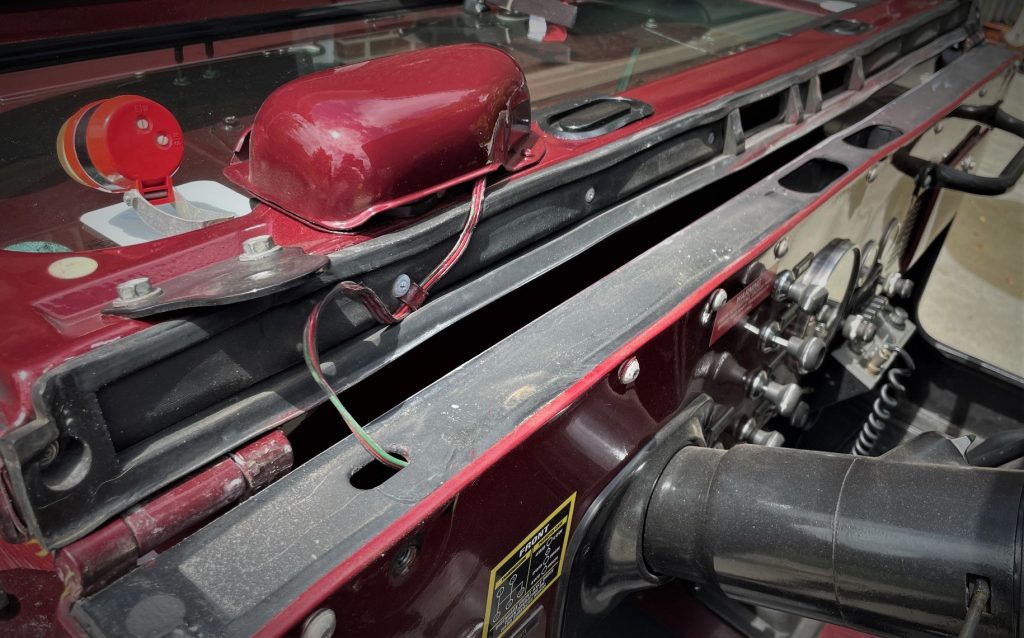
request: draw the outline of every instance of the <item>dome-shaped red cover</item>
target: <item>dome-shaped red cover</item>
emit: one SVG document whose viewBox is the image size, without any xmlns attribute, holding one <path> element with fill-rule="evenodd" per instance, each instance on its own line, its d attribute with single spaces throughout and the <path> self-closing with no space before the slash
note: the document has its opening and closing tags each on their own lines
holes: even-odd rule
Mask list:
<svg viewBox="0 0 1024 638">
<path fill-rule="evenodd" d="M 381 58 L 313 74 L 290 82 L 273 92 L 258 111 L 249 138 L 248 159 L 226 167 L 225 175 L 261 200 L 278 209 L 333 231 L 355 228 L 377 213 L 406 204 L 504 165 L 509 168 L 523 161 L 520 151 L 528 141 L 530 121 L 529 96 L 523 71 L 509 55 L 491 46 L 472 44 L 433 48 Z"/>
</svg>

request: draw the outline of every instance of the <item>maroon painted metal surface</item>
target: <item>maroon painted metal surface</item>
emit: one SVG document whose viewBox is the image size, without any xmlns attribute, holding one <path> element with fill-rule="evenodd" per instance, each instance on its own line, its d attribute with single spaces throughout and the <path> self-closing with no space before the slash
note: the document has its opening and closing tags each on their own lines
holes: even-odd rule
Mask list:
<svg viewBox="0 0 1024 638">
<path fill-rule="evenodd" d="M 282 432 L 276 431 L 246 446 L 209 468 L 115 520 L 86 537 L 61 549 L 55 557 L 56 570 L 72 597 L 92 592 L 129 571 L 142 556 L 197 525 L 232 504 L 267 485 L 290 469 L 293 459 L 291 445 Z"/>
<path fill-rule="evenodd" d="M 58 279 L 47 272 L 58 255 L 0 252 L 0 265 L 6 274 L 1 317 L 8 328 L 0 338 L 0 413 L 5 429 L 24 424 L 32 418 L 31 386 L 46 370 L 102 344 L 145 329 L 149 322 L 105 316 L 98 312 L 115 296 L 117 283 L 139 276 L 149 276 L 155 286 L 164 280 L 237 255 L 242 240 L 257 234 L 271 234 L 278 244 L 299 246 L 310 252 L 325 253 L 341 249 L 415 220 L 406 220 L 365 233 L 338 235 L 327 234 L 263 205 L 245 217 L 175 237 L 139 245 L 89 252 L 88 257 L 96 261 L 95 271 L 74 280 Z M 841 37 L 815 30 L 808 30 L 626 91 L 623 95 L 644 101 L 654 106 L 655 114 L 637 124 L 592 140 L 574 141 L 554 139 L 533 128 L 546 145 L 545 158 L 510 179 L 545 169 L 706 104 L 726 95 L 754 86 L 861 42 L 881 29 L 896 25 L 938 4 L 938 0 L 889 0 L 851 11 L 846 17 L 859 19 L 875 27 L 874 32 Z M 461 68 L 436 69 L 437 77 L 462 74 Z M 388 143 L 404 151 L 407 141 L 394 139 Z"/>
<path fill-rule="evenodd" d="M 707 349 L 713 327 L 700 323 L 700 304 L 717 288 L 724 287 L 731 296 L 743 290 L 746 266 L 877 162 L 934 125 L 942 116 L 934 115 L 886 146 L 828 186 L 807 206 L 745 253 L 735 255 L 731 262 L 666 315 L 631 338 L 623 347 L 522 423 L 506 437 L 316 583 L 262 629 L 260 636 L 298 635 L 303 620 L 319 606 L 334 609 L 342 620 L 336 636 L 360 636 L 386 626 L 388 636 L 415 633 L 472 638 L 480 635 L 483 592 L 487 591 L 489 570 L 569 494 L 577 493 L 573 528 L 609 480 L 675 411 L 701 392 L 709 392 L 718 404 L 734 406 L 740 414 L 750 407 L 741 387 L 714 388 L 689 375 Z M 715 349 L 733 353 L 747 367 L 760 355 L 755 336 L 738 332 L 723 339 Z M 624 389 L 614 376 L 619 364 L 634 355 L 644 371 L 633 386 Z M 394 566 L 409 544 L 419 548 L 415 564 L 397 578 Z M 556 593 L 552 588 L 539 599 L 549 626 L 555 621 Z M 496 526 L 492 522 L 508 520 L 508 509 L 533 513 L 520 524 Z M 951 105 L 959 103 L 1004 69 L 1004 65 L 981 79 Z M 404 601 L 401 606 L 372 604 L 382 599 Z M 357 613 L 355 609 L 372 609 L 373 613 Z"/>
<path fill-rule="evenodd" d="M 486 589 L 487 569 L 536 522 L 525 521 L 522 529 L 495 529 L 489 521 L 499 519 L 502 506 L 492 495 L 506 493 L 515 476 L 532 476 L 531 487 L 510 494 L 524 510 L 550 511 L 570 488 L 580 490 L 577 512 L 582 513 L 610 474 L 658 428 L 660 423 L 692 388 L 683 388 L 676 368 L 654 352 L 677 348 L 686 320 L 656 337 L 654 327 L 633 342 L 649 373 L 636 388 L 624 392 L 606 380 L 627 352 L 592 372 L 569 393 L 520 428 L 473 468 L 419 507 L 392 530 L 303 596 L 289 612 L 266 628 L 267 636 L 296 630 L 305 613 L 324 600 L 337 609 L 349 609 L 352 601 L 376 593 L 410 600 L 410 605 L 394 609 L 387 618 L 350 615 L 341 635 L 354 635 L 380 621 L 431 635 L 473 635 L 475 612 L 458 593 Z M 98 344 L 144 329 L 148 323 L 101 316 L 95 311 L 112 297 L 114 284 L 138 273 L 163 278 L 236 254 L 241 238 L 269 232 L 280 242 L 301 245 L 314 252 L 326 252 L 364 240 L 364 235 L 329 236 L 265 207 L 261 207 L 246 219 L 153 244 L 91 253 L 100 264 L 96 273 L 71 284 L 46 276 L 46 268 L 57 256 L 3 254 L 0 260 L 9 273 L 11 303 L 4 303 L 9 332 L 0 341 L 4 423 L 14 427 L 31 417 L 30 387 L 43 371 Z M 655 123 L 819 58 L 857 41 L 857 36 L 841 40 L 811 32 L 723 61 L 627 92 L 656 106 Z M 137 534 L 147 538 L 145 525 L 130 526 L 126 517 L 97 532 L 96 539 L 115 565 L 124 559 L 119 543 Z M 858 16 L 881 25 L 897 22 L 935 3 L 895 1 L 860 10 Z M 536 171 L 638 130 L 634 128 L 589 143 L 548 140 L 550 151 Z M 408 574 L 395 578 L 391 561 L 414 535 L 432 540 Z M 581 419 L 606 430 L 607 437 L 600 446 L 582 446 L 577 435 Z M 690 309 L 685 307 L 657 327 L 658 333 Z M 624 431 L 617 425 L 623 419 L 638 424 L 635 430 Z M 553 590 L 541 602 L 550 610 L 554 605 Z M 479 548 L 479 538 L 488 538 L 487 547 Z M 520 444 L 530 437 L 529 453 Z M 444 597 L 429 595 L 444 590 Z"/>
<path fill-rule="evenodd" d="M 530 100 L 523 72 L 511 55 L 488 45 L 466 44 L 428 49 L 335 68 L 291 81 L 270 95 L 256 115 L 249 137 L 248 159 L 229 165 L 224 172 L 229 179 L 275 208 L 328 230 L 348 230 L 361 225 L 377 214 L 413 202 L 502 167 L 512 170 L 540 159 L 540 150 L 530 148 Z M 458 73 L 436 73 L 437 69 L 458 69 Z"/>
</svg>

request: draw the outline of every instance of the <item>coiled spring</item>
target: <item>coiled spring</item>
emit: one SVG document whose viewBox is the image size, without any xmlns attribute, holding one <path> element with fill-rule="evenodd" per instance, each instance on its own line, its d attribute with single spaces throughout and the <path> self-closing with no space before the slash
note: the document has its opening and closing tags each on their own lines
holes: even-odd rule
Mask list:
<svg viewBox="0 0 1024 638">
<path fill-rule="evenodd" d="M 889 349 L 902 359 L 905 367 L 897 367 L 894 363 L 886 373 L 886 380 L 881 387 L 878 396 L 873 403 L 871 412 L 862 427 L 852 451 L 853 455 L 871 456 L 874 447 L 885 428 L 886 423 L 892 416 L 892 412 L 898 407 L 901 394 L 907 391 L 903 381 L 915 370 L 915 365 L 911 357 L 902 348 L 890 347 Z"/>
</svg>

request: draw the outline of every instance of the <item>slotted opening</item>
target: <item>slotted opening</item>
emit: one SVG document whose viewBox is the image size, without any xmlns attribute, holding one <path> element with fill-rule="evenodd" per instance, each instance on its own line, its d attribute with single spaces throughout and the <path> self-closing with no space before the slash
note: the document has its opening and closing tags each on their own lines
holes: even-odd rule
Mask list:
<svg viewBox="0 0 1024 638">
<path fill-rule="evenodd" d="M 375 488 L 381 485 L 402 470 L 402 468 L 396 468 L 385 464 L 378 460 L 374 459 L 357 470 L 351 475 L 350 480 L 351 485 L 356 488 L 362 490 L 367 490 Z M 397 452 L 389 451 L 390 454 L 404 461 L 408 460 L 405 456 Z"/>
<path fill-rule="evenodd" d="M 827 99 L 845 91 L 848 87 L 848 85 L 852 63 L 848 63 L 819 75 L 820 88 L 822 99 Z"/>
<path fill-rule="evenodd" d="M 848 170 L 845 166 L 837 162 L 820 158 L 815 158 L 806 162 L 779 180 L 782 186 L 792 191 L 804 193 L 816 193 L 822 190 L 841 176 Z"/>
<path fill-rule="evenodd" d="M 844 138 L 844 142 L 853 146 L 866 149 L 877 149 L 897 139 L 903 135 L 903 131 L 897 128 L 885 125 L 869 125 Z"/>
<path fill-rule="evenodd" d="M 785 92 L 780 92 L 739 108 L 740 119 L 743 130 L 748 136 L 781 121 L 785 111 Z"/>
</svg>

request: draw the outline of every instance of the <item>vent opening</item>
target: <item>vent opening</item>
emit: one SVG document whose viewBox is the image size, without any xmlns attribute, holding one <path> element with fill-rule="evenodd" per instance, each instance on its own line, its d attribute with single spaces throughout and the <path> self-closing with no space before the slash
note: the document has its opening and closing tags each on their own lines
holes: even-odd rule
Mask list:
<svg viewBox="0 0 1024 638">
<path fill-rule="evenodd" d="M 837 162 L 820 158 L 815 158 L 806 162 L 779 180 L 780 185 L 792 191 L 804 193 L 818 193 L 847 172 L 847 167 Z"/>
<path fill-rule="evenodd" d="M 844 138 L 844 142 L 853 146 L 866 149 L 877 149 L 889 143 L 903 135 L 903 131 L 897 128 L 885 125 L 869 125 Z"/>
<path fill-rule="evenodd" d="M 848 88 L 850 75 L 852 68 L 852 62 L 822 73 L 819 76 L 821 95 L 823 100 L 828 99 L 843 92 Z"/>
<path fill-rule="evenodd" d="M 739 108 L 740 120 L 744 133 L 748 136 L 780 122 L 784 116 L 786 92 L 780 92 Z"/>
</svg>

